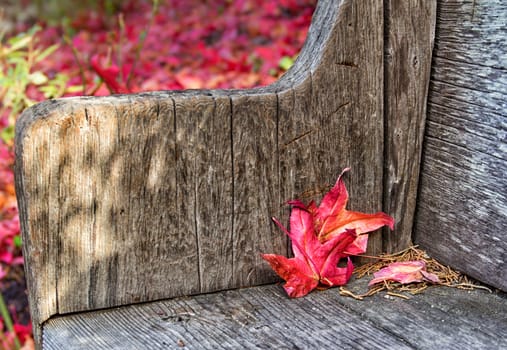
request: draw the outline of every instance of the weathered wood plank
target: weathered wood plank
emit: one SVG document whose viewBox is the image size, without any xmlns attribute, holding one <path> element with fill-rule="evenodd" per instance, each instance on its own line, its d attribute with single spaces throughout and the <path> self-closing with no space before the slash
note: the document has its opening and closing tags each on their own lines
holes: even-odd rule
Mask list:
<svg viewBox="0 0 507 350">
<path fill-rule="evenodd" d="M 59 106 L 34 120 L 17 136 L 19 161 L 17 170 L 18 192 L 30 194 L 20 201 L 25 239 L 25 255 L 29 269 L 36 275 L 27 274 L 28 283 L 34 294 L 32 317 L 36 328 L 51 314 L 70 312 L 162 298 L 165 293 L 187 294 L 199 291 L 191 280 L 197 281 L 197 265 L 187 260 L 197 251 L 187 239 L 171 236 L 177 234 L 174 198 L 176 194 L 175 169 L 174 107 L 171 101 L 130 97 L 113 97 L 94 104 L 89 99 L 80 99 Z M 168 271 L 176 268 L 184 273 L 165 276 Z M 36 112 L 53 105 L 49 102 L 36 108 Z M 167 202 L 163 211 L 156 203 Z M 53 260 L 49 265 L 47 259 Z"/>
<path fill-rule="evenodd" d="M 48 321 L 44 331 L 44 349 L 72 349 L 95 348 L 122 349 L 175 349 L 183 347 L 191 349 L 240 348 L 333 348 L 338 346 L 349 349 L 414 349 L 461 348 L 467 349 L 502 348 L 507 346 L 505 335 L 507 304 L 506 295 L 497 295 L 482 291 L 468 291 L 443 288 L 431 288 L 424 293 L 407 300 L 377 296 L 360 301 L 340 296 L 336 289 L 313 293 L 301 299 L 288 299 L 280 286 L 270 285 L 177 299 L 55 318 Z M 350 287 L 362 291 L 366 289 L 366 280 L 353 282 Z"/>
<path fill-rule="evenodd" d="M 343 168 L 350 166 L 353 174 L 348 181 L 351 195 L 350 208 L 369 212 L 381 210 L 381 182 L 383 142 L 382 97 L 383 78 L 382 73 L 382 2 L 354 2 L 344 2 L 341 6 L 335 29 L 330 32 L 322 31 L 321 36 L 330 35 L 329 40 L 334 44 L 324 48 L 322 59 L 324 63 L 311 65 L 311 74 L 306 80 L 292 84 L 290 89 L 278 93 L 280 122 L 279 129 L 279 139 L 282 201 L 297 198 L 307 201 L 320 198 L 332 185 Z M 381 239 L 380 235 L 372 235 L 370 246 L 375 246 Z M 379 252 L 378 246 L 371 251 Z M 368 32 L 358 28 L 369 28 Z M 310 59 L 302 56 L 301 60 Z"/>
<path fill-rule="evenodd" d="M 335 151 L 318 155 L 318 161 L 332 164 L 321 181 L 334 183 L 340 168 L 347 164 L 353 168 L 347 183 L 350 196 L 349 207 L 353 210 L 359 210 L 365 212 L 376 212 L 382 210 L 384 129 L 383 112 L 383 1 L 353 1 L 344 4 L 340 13 L 343 24 L 333 38 L 333 45 L 327 48 L 328 62 L 327 67 L 319 66 L 312 75 L 312 81 L 320 84 L 314 84 L 313 94 L 312 113 L 321 116 L 322 125 L 317 134 L 317 149 L 331 149 Z M 382 250 L 382 238 L 380 234 L 373 234 L 369 237 L 367 254 L 379 254 Z M 323 137 L 325 128 L 330 128 L 336 132 L 329 138 Z"/>
<path fill-rule="evenodd" d="M 141 347 L 147 349 L 158 349 L 162 343 L 166 349 L 178 348 L 181 343 L 188 349 L 277 348 L 289 349 L 296 348 L 327 348 L 339 342 L 344 348 L 365 349 L 395 348 L 410 349 L 403 342 L 378 328 L 356 314 L 349 312 L 333 299 L 326 299 L 319 292 L 313 299 L 288 300 L 279 287 L 272 286 L 206 295 L 202 295 L 195 298 L 180 299 L 162 303 L 144 305 L 136 308 L 122 308 L 113 313 L 106 311 L 101 313 L 85 314 L 72 318 L 51 319 L 45 328 L 44 339 L 44 349 L 78 349 L 82 346 L 95 349 L 100 343 L 104 348 L 117 349 L 133 349 Z M 128 339 L 115 332 L 128 329 L 131 334 Z"/>
<path fill-rule="evenodd" d="M 34 267 L 25 269 L 25 274 L 28 288 L 32 291 L 29 295 L 32 320 L 45 320 L 57 312 L 57 288 L 55 283 L 58 270 L 58 254 L 45 254 L 59 246 L 58 236 L 52 235 L 52 225 L 50 213 L 50 208 L 54 208 L 49 198 L 58 193 L 57 184 L 53 181 L 47 187 L 48 179 L 45 174 L 58 171 L 50 168 L 56 165 L 48 161 L 44 162 L 37 162 L 26 161 L 21 157 L 17 157 L 15 165 L 17 171 L 24 169 L 36 176 L 30 178 L 16 175 L 16 191 L 18 195 L 22 193 L 29 193 L 32 198 L 45 198 L 36 206 L 31 206 L 27 200 L 18 200 L 21 229 L 23 233 L 23 253 L 25 261 L 25 265 Z M 43 159 L 50 159 L 50 148 L 53 131 L 48 122 L 42 119 L 39 123 L 42 127 L 41 133 L 31 135 L 27 127 L 28 121 L 38 114 L 47 115 L 61 103 L 54 101 L 44 104 L 40 104 L 25 112 L 27 117 L 18 121 L 17 128 L 22 131 L 16 135 L 16 141 L 23 137 L 27 143 L 17 143 L 16 148 L 17 154 L 34 154 Z M 40 335 L 40 324 L 36 323 L 34 327 L 34 336 L 37 340 Z M 30 221 L 21 218 L 31 217 Z"/>
<path fill-rule="evenodd" d="M 483 153 L 471 151 L 443 140 L 440 133 L 438 138 L 427 136 L 425 152 L 432 156 L 425 157 L 424 170 L 428 172 L 421 178 L 421 201 L 419 205 L 416 238 L 416 242 L 447 264 L 461 270 L 475 278 L 504 289 L 507 276 L 507 252 L 505 244 L 505 234 L 507 227 L 505 220 L 507 209 L 507 186 L 504 180 L 507 169 L 507 162 Z M 428 133 L 432 132 L 430 123 Z M 480 142 L 477 138 L 474 142 Z"/>
<path fill-rule="evenodd" d="M 295 88 L 291 88 L 278 94 L 279 118 L 278 137 L 280 177 L 280 214 L 277 218 L 288 225 L 291 207 L 286 204 L 291 199 L 299 199 L 307 203 L 311 200 L 321 200 L 323 192 L 330 188 L 330 184 L 319 184 L 317 177 L 322 170 L 317 160 L 315 149 L 315 138 L 310 136 L 319 128 L 318 118 L 311 116 L 308 103 L 304 103 L 312 93 L 312 86 L 310 79 Z M 292 253 L 292 248 L 288 247 L 288 252 Z"/>
<path fill-rule="evenodd" d="M 507 69 L 507 44 L 503 30 L 507 25 L 507 19 L 504 14 L 507 9 L 507 3 L 502 0 L 446 0 L 439 2 L 439 22 L 442 29 L 437 31 L 435 44 L 436 52 L 434 53 L 436 57 L 441 57 L 458 62 L 473 63 L 477 66 L 488 66 L 503 69 Z"/>
<path fill-rule="evenodd" d="M 394 231 L 385 230 L 384 235 L 383 250 L 389 252 L 399 251 L 410 245 L 412 237 L 412 227 L 416 204 L 420 162 L 422 150 L 424 127 L 426 119 L 426 105 L 434 37 L 436 14 L 436 0 L 427 1 L 415 0 L 390 0 L 386 2 L 385 21 L 386 34 L 385 51 L 385 75 L 384 79 L 385 95 L 385 128 L 384 199 L 384 211 L 395 218 L 396 222 Z"/>
<path fill-rule="evenodd" d="M 428 109 L 432 117 L 428 122 L 426 135 L 429 137 L 438 138 L 445 134 L 446 141 L 465 149 L 476 152 L 483 153 L 501 159 L 506 159 L 505 148 L 505 144 L 498 140 L 507 140 L 507 123 L 502 116 L 483 111 L 479 117 L 471 113 L 467 116 L 460 115 L 455 106 L 457 101 L 454 101 L 454 107 L 452 102 L 445 105 L 440 105 L 433 102 L 429 103 Z"/>
<path fill-rule="evenodd" d="M 272 225 L 270 218 L 278 213 L 280 200 L 279 187 L 277 134 L 278 124 L 278 110 L 276 94 L 242 95 L 231 95 L 233 145 L 232 143 L 234 183 L 233 248 L 233 286 L 238 287 L 260 284 L 273 281 L 274 274 L 259 255 L 264 252 L 271 252 L 287 255 L 287 238 Z"/>
<path fill-rule="evenodd" d="M 507 135 L 505 102 L 507 98 L 507 80 L 505 70 L 507 50 L 505 39 L 507 35 L 507 3 L 499 1 L 464 1 L 452 0 L 439 2 L 433 72 L 431 78 L 428 107 L 428 119 L 421 177 L 420 198 L 418 206 L 415 235 L 415 241 L 440 260 L 488 284 L 507 290 L 507 177 Z"/>
<path fill-rule="evenodd" d="M 173 97 L 175 102 L 177 155 L 177 172 L 178 194 L 176 198 L 180 234 L 193 237 L 198 251 L 199 291 L 206 292 L 230 288 L 232 280 L 233 253 L 232 226 L 232 211 L 233 187 L 231 150 L 231 106 L 229 98 L 197 95 L 193 96 L 178 95 Z"/>
<path fill-rule="evenodd" d="M 198 283 L 197 247 L 194 237 L 179 229 L 182 225 L 177 214 L 176 204 L 173 199 L 177 194 L 175 152 L 174 108 L 171 102 L 161 106 L 156 99 L 137 99 L 129 97 L 124 104 L 85 104 L 85 118 L 78 120 L 72 117 L 72 126 L 63 130 L 61 148 L 68 152 L 68 160 L 61 163 L 60 194 L 64 202 L 71 205 L 60 204 L 62 222 L 59 234 L 61 242 L 59 267 L 61 272 L 57 280 L 59 304 L 59 313 L 64 313 L 161 298 L 167 293 L 186 294 L 199 292 Z M 176 268 L 182 273 L 166 276 L 167 271 Z M 160 206 L 162 202 L 167 203 L 162 211 Z M 111 108 L 117 112 L 112 115 Z"/>
<path fill-rule="evenodd" d="M 483 111 L 503 115 L 505 111 L 502 109 L 503 99 L 501 98 L 502 94 L 498 92 L 491 92 L 476 90 L 473 85 L 459 86 L 454 83 L 454 80 L 464 80 L 458 77 L 453 78 L 454 73 L 449 75 L 435 75 L 430 82 L 430 87 L 432 92 L 440 94 L 438 103 L 445 105 L 450 105 L 454 104 L 461 105 L 476 105 Z M 470 71 L 466 72 L 462 69 L 459 73 L 459 63 L 454 63 L 450 61 L 448 64 L 453 65 L 457 64 L 458 71 L 455 75 L 467 74 L 471 74 L 473 79 L 474 74 Z M 448 76 L 454 79 L 447 81 L 443 78 Z M 485 82 L 491 81 L 491 85 L 495 84 L 494 80 L 487 79 Z M 497 70 L 496 74 L 501 75 L 503 71 Z M 431 99 L 428 103 L 435 103 Z M 470 67 L 462 67 L 464 69 Z M 502 89 L 500 86 L 498 90 Z"/>
<path fill-rule="evenodd" d="M 507 326 L 507 294 L 499 292 L 493 294 L 483 290 L 470 291 L 441 287 L 431 287 L 421 294 L 413 296 L 409 294 L 410 300 L 406 300 L 391 296 L 387 297 L 378 295 L 371 298 L 366 298 L 361 302 L 348 298 L 341 298 L 339 301 L 343 306 L 369 320 L 378 327 L 388 331 L 418 349 L 501 349 L 507 347 L 507 340 L 505 330 Z M 366 292 L 368 279 L 351 282 L 348 287 L 358 294 Z"/>
<path fill-rule="evenodd" d="M 321 31 L 320 36 L 329 36 L 330 45 L 323 48 L 322 63 L 310 65 L 310 75 L 307 79 L 292 85 L 290 89 L 278 93 L 280 112 L 279 138 L 282 197 L 283 202 L 294 197 L 306 200 L 319 199 L 331 186 L 342 169 L 348 166 L 352 168 L 352 175 L 349 179 L 350 208 L 367 212 L 380 211 L 382 198 L 383 122 L 382 100 L 383 94 L 382 48 L 383 44 L 383 6 L 381 1 L 367 2 L 342 2 L 335 26 L 331 32 Z M 371 255 L 381 252 L 381 235 L 372 235 L 369 244 Z M 300 60 L 310 59 L 304 56 Z"/>
<path fill-rule="evenodd" d="M 323 57 L 321 53 L 326 47 L 325 43 L 331 41 L 331 37 L 335 31 L 334 27 L 339 22 L 343 22 L 343 17 L 337 18 L 340 6 L 347 6 L 342 1 L 319 1 L 314 16 L 307 38 L 308 49 L 303 49 L 289 73 L 284 75 L 272 87 L 276 90 L 278 101 L 278 137 L 280 180 L 280 212 L 279 219 L 284 223 L 288 224 L 290 211 L 287 201 L 295 198 L 308 202 L 312 200 L 320 200 L 322 196 L 333 184 L 332 174 L 324 174 L 330 176 L 330 180 L 321 181 L 325 170 L 334 167 L 347 166 L 336 163 L 328 164 L 321 163 L 318 158 L 320 152 L 316 152 L 316 141 L 315 132 L 321 128 L 321 117 L 312 113 L 311 102 L 313 93 L 313 80 L 310 74 L 322 63 Z M 329 133 L 336 132 L 324 127 Z M 289 246 L 288 251 L 292 251 Z"/>
</svg>

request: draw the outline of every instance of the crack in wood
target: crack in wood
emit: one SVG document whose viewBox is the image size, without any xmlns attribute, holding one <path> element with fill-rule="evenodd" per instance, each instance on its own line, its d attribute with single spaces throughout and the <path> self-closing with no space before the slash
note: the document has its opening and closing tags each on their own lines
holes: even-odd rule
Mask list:
<svg viewBox="0 0 507 350">
<path fill-rule="evenodd" d="M 231 262 L 231 270 L 233 274 L 235 270 L 234 258 L 235 250 L 234 244 L 235 234 L 234 228 L 236 211 L 235 213 L 235 176 L 234 153 L 234 134 L 233 129 L 234 113 L 234 109 L 232 97 L 228 95 L 229 108 L 230 112 L 229 116 L 229 120 L 230 140 L 229 138 L 230 146 L 231 168 L 231 214 L 230 218 L 231 232 L 231 251 L 230 253 L 232 257 Z"/>
<path fill-rule="evenodd" d="M 321 186 L 317 186 L 314 188 L 310 189 L 306 189 L 297 197 L 300 199 L 304 199 L 309 198 L 326 193 L 332 186 L 333 185 L 328 183 Z"/>
<path fill-rule="evenodd" d="M 334 111 L 329 114 L 332 115 L 336 113 L 341 109 L 344 107 L 345 107 L 351 103 L 350 101 L 347 102 L 342 104 L 337 107 Z"/>
<path fill-rule="evenodd" d="M 473 22 L 475 17 L 476 4 L 476 0 L 473 0 L 472 5 L 471 18 L 471 22 Z"/>
<path fill-rule="evenodd" d="M 313 133 L 317 130 L 315 129 L 311 129 L 313 130 L 309 130 L 302 134 L 285 143 L 282 149 L 284 149 L 291 145 L 292 144 Z"/>
</svg>

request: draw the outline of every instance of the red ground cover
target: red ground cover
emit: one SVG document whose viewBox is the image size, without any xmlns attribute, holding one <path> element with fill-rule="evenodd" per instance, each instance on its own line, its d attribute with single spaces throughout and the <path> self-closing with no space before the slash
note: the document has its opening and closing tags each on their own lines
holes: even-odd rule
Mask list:
<svg viewBox="0 0 507 350">
<path fill-rule="evenodd" d="M 113 93 L 168 89 L 209 88 L 242 88 L 269 84 L 285 71 L 280 64 L 282 58 L 293 58 L 299 51 L 305 39 L 316 0 L 284 0 L 276 1 L 250 0 L 225 0 L 203 1 L 175 0 L 162 2 L 154 15 L 152 3 L 146 1 L 132 0 L 125 4 L 120 16 L 110 19 L 93 12 L 82 13 L 71 22 L 70 28 L 54 27 L 46 28 L 39 34 L 42 45 L 48 45 L 71 31 L 73 35 L 68 46 L 64 45 L 40 68 L 52 75 L 62 71 L 72 77 L 70 85 L 82 86 L 84 80 L 86 94 L 103 95 Z M 106 83 L 97 88 L 97 77 L 102 78 Z"/>
</svg>

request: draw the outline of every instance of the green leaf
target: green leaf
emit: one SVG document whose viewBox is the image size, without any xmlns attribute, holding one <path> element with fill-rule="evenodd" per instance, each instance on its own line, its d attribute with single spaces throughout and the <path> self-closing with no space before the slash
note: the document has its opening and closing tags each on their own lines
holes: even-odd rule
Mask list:
<svg viewBox="0 0 507 350">
<path fill-rule="evenodd" d="M 51 85 L 47 85 L 40 88 L 40 91 L 43 92 L 44 97 L 47 99 L 53 98 L 57 94 L 58 88 L 55 86 Z"/>
<path fill-rule="evenodd" d="M 17 235 L 13 237 L 13 242 L 15 246 L 15 247 L 20 248 L 22 244 L 22 239 L 20 235 Z"/>
<path fill-rule="evenodd" d="M 53 44 L 55 45 L 50 46 L 37 55 L 36 54 L 35 61 L 37 63 L 43 60 L 57 50 L 59 46 L 58 44 Z"/>
<path fill-rule="evenodd" d="M 294 59 L 288 56 L 285 56 L 281 58 L 279 62 L 279 67 L 283 69 L 284 70 L 288 70 L 294 63 Z"/>
<path fill-rule="evenodd" d="M 15 136 L 15 130 L 13 125 L 10 125 L 1 130 L 0 134 L 0 138 L 6 143 L 10 143 L 14 138 Z"/>
<path fill-rule="evenodd" d="M 24 36 L 17 36 L 12 38 L 8 40 L 8 44 L 11 46 L 5 49 L 4 54 L 8 54 L 26 47 L 32 40 L 34 39 L 30 36 L 22 35 Z"/>
<path fill-rule="evenodd" d="M 10 333 L 14 335 L 14 348 L 17 349 L 21 349 L 21 345 L 19 340 L 14 330 L 12 318 L 11 317 L 9 311 L 2 294 L 0 292 L 0 315 L 1 315 L 4 322 L 5 326 Z"/>
<path fill-rule="evenodd" d="M 140 32 L 139 36 L 138 41 L 143 41 L 145 40 L 147 35 L 147 31 L 145 30 L 144 30 Z"/>
<path fill-rule="evenodd" d="M 48 80 L 47 76 L 43 73 L 39 71 L 32 73 L 28 76 L 29 81 L 34 84 L 36 85 L 40 85 L 44 84 L 48 82 Z"/>
<path fill-rule="evenodd" d="M 83 89 L 83 87 L 79 85 L 73 85 L 68 87 L 64 90 L 68 93 L 72 93 L 81 92 Z"/>
</svg>

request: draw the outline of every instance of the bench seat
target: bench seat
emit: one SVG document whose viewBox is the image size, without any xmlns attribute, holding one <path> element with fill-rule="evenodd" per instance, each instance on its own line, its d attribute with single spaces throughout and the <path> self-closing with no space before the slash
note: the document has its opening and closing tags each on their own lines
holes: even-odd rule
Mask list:
<svg viewBox="0 0 507 350">
<path fill-rule="evenodd" d="M 482 290 L 470 291 L 444 287 L 431 287 L 421 294 L 410 296 L 410 300 L 378 294 L 360 301 L 339 295 L 338 289 L 314 292 L 303 298 L 289 299 L 280 285 L 275 284 L 172 299 L 52 318 L 43 326 L 43 349 L 214 349 L 218 348 L 311 349 L 341 348 L 350 349 L 507 349 L 507 297 L 505 293 L 492 293 Z M 346 288 L 359 293 L 366 291 L 367 279 L 352 281 Z"/>
</svg>

